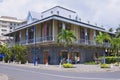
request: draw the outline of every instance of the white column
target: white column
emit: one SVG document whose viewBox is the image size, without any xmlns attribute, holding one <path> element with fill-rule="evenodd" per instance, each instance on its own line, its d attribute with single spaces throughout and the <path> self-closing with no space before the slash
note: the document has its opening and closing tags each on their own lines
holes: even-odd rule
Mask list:
<svg viewBox="0 0 120 80">
<path fill-rule="evenodd" d="M 64 22 L 62 22 L 62 29 L 65 29 L 66 27 Z"/>
<path fill-rule="evenodd" d="M 29 37 L 28 32 L 28 28 L 26 28 L 26 44 L 28 44 L 28 35 Z"/>
<path fill-rule="evenodd" d="M 96 39 L 95 41 L 96 37 L 96 30 L 94 30 L 93 36 L 94 46 L 96 43 Z"/>
<path fill-rule="evenodd" d="M 55 37 L 55 33 L 54 28 L 55 28 L 54 25 L 54 18 L 53 21 L 53 30 L 52 28 L 53 32 L 52 30 L 53 37 L 53 41 L 54 41 L 56 36 Z"/>
<path fill-rule="evenodd" d="M 87 33 L 87 28 L 83 29 L 85 30 L 85 44 L 87 44 L 88 40 L 88 33 L 87 35 L 88 31 Z"/>
<path fill-rule="evenodd" d="M 94 41 L 96 38 L 96 30 L 94 30 L 93 39 Z"/>
<path fill-rule="evenodd" d="M 34 27 L 34 40 L 33 40 L 35 44 L 36 36 L 36 26 L 32 26 Z"/>
</svg>

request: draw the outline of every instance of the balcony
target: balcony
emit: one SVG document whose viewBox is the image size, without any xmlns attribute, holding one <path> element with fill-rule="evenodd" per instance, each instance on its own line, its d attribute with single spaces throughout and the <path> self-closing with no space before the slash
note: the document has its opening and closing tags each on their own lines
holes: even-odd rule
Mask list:
<svg viewBox="0 0 120 80">
<path fill-rule="evenodd" d="M 110 43 L 106 42 L 105 41 L 103 45 L 102 45 L 93 40 L 92 40 L 79 39 L 75 41 L 74 44 L 85 46 L 90 46 L 103 47 L 111 47 Z M 36 43 L 42 43 L 49 42 L 54 42 L 52 43 L 56 44 L 57 38 L 58 37 L 49 36 L 45 36 L 47 37 L 37 37 L 36 39 Z M 28 39 L 28 41 L 24 40 L 23 40 L 19 42 L 14 42 L 16 43 L 12 42 L 13 43 L 9 42 L 8 45 L 22 44 L 23 45 L 29 44 L 27 45 L 32 44 L 34 44 L 35 43 L 34 39 Z M 27 44 L 27 42 L 28 42 L 28 43 Z"/>
</svg>

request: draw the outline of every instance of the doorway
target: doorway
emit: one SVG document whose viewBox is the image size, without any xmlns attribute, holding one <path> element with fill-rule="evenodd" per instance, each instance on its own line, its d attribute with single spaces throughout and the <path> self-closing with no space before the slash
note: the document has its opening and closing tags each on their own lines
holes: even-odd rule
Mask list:
<svg viewBox="0 0 120 80">
<path fill-rule="evenodd" d="M 66 63 L 68 58 L 68 52 L 66 51 L 61 51 L 59 54 L 59 62 L 63 61 L 62 62 L 62 63 Z"/>
<path fill-rule="evenodd" d="M 71 59 L 72 59 L 72 63 L 75 64 L 79 64 L 80 63 L 81 55 L 79 52 L 72 52 Z"/>
<path fill-rule="evenodd" d="M 43 57 L 44 55 L 44 64 L 48 64 L 49 60 L 48 62 L 49 58 L 49 52 L 47 51 L 45 51 Z"/>
</svg>

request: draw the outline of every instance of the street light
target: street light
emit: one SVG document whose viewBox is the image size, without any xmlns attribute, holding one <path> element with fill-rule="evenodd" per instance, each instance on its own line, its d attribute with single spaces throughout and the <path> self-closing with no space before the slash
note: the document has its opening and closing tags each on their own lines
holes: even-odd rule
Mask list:
<svg viewBox="0 0 120 80">
<path fill-rule="evenodd" d="M 34 41 L 35 39 L 34 44 L 34 66 L 38 65 L 37 64 L 36 51 L 36 27 L 34 25 Z"/>
<path fill-rule="evenodd" d="M 103 64 L 104 63 L 105 65 L 106 62 L 105 55 L 106 57 L 107 49 L 105 49 L 104 58 Z"/>
</svg>

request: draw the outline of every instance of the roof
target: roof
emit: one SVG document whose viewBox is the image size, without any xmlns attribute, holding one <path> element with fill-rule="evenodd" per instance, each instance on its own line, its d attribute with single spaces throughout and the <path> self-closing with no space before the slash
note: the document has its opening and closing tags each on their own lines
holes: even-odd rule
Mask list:
<svg viewBox="0 0 120 80">
<path fill-rule="evenodd" d="M 41 13 L 36 12 L 32 11 L 29 11 L 29 13 L 33 19 L 38 19 L 39 20 L 41 16 Z"/>
<path fill-rule="evenodd" d="M 60 6 L 56 6 L 54 7 L 42 12 L 43 13 L 44 13 L 53 9 L 59 7 L 57 8 L 61 8 L 71 12 L 76 13 L 76 12 L 66 8 Z"/>
<path fill-rule="evenodd" d="M 25 24 L 18 28 L 14 31 L 7 34 L 5 35 L 8 35 L 15 32 L 20 30 L 23 29 L 24 29 L 31 26 L 41 23 L 45 21 L 53 19 L 57 20 L 61 20 L 62 21 L 71 23 L 76 25 L 83 26 L 84 27 L 93 29 L 105 32 L 112 34 L 115 34 L 107 31 L 103 28 L 89 24 L 82 22 L 71 19 L 67 18 L 57 15 L 53 15 L 51 16 L 50 16 L 46 18 L 44 18 L 40 20 L 35 21 L 29 24 Z"/>
</svg>

